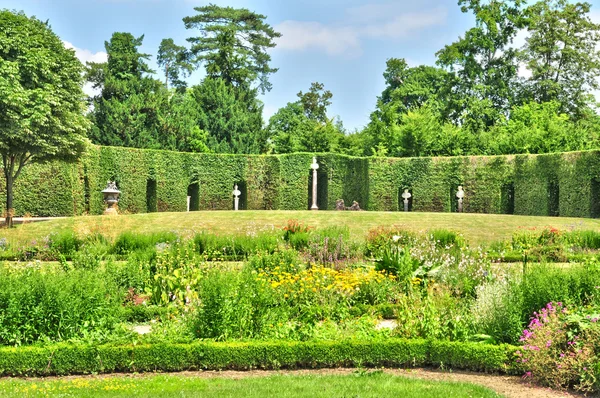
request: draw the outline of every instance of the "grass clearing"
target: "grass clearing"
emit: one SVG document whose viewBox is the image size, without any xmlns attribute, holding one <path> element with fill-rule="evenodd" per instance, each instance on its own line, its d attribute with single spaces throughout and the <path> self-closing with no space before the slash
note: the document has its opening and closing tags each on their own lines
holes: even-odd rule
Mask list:
<svg viewBox="0 0 600 398">
<path fill-rule="evenodd" d="M 351 375 L 322 375 L 292 376 L 280 375 L 265 377 L 252 377 L 239 379 L 223 378 L 203 378 L 169 375 L 135 377 L 125 376 L 98 378 L 87 377 L 44 380 L 5 379 L 0 381 L 0 396 L 5 397 L 104 397 L 244 397 L 249 398 L 282 397 L 298 398 L 303 397 L 317 398 L 344 397 L 403 397 L 407 398 L 440 397 L 474 397 L 489 398 L 501 396 L 487 388 L 467 383 L 428 381 L 389 375 L 377 372 L 357 372 Z"/>
<path fill-rule="evenodd" d="M 201 211 L 185 213 L 158 213 L 123 215 L 117 217 L 89 216 L 55 219 L 50 221 L 20 225 L 11 230 L 0 230 L 0 237 L 4 237 L 14 244 L 27 244 L 35 240 L 40 240 L 54 232 L 72 230 L 79 235 L 85 235 L 97 233 L 113 238 L 123 231 L 146 233 L 173 231 L 181 235 L 190 235 L 202 231 L 229 234 L 278 229 L 284 226 L 289 219 L 297 219 L 304 223 L 317 228 L 332 226 L 348 226 L 352 239 L 363 240 L 369 229 L 382 225 L 399 227 L 415 232 L 437 229 L 446 229 L 460 232 L 473 245 L 511 238 L 513 232 L 519 228 L 541 228 L 550 226 L 562 230 L 600 230 L 600 220 L 588 219 L 502 215 L 443 213 L 364 212 L 308 211 Z"/>
</svg>

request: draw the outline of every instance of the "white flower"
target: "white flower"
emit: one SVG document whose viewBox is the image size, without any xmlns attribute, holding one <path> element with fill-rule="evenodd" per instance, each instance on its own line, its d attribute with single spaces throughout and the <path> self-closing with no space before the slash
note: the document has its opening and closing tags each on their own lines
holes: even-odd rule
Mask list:
<svg viewBox="0 0 600 398">
<path fill-rule="evenodd" d="M 400 236 L 396 235 L 395 234 L 392 238 L 394 242 L 398 242 L 400 238 Z"/>
</svg>

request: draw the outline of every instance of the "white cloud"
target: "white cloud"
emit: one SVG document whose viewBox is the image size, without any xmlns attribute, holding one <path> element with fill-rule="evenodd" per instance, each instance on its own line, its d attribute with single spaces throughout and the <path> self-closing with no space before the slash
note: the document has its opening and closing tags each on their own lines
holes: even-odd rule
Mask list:
<svg viewBox="0 0 600 398">
<path fill-rule="evenodd" d="M 364 27 L 364 34 L 371 37 L 384 37 L 395 39 L 400 39 L 409 37 L 415 32 L 431 26 L 441 25 L 446 20 L 447 12 L 445 9 L 439 8 L 426 13 L 408 13 L 399 15 L 384 23 L 378 24 L 370 24 Z"/>
<path fill-rule="evenodd" d="M 101 51 L 96 53 L 93 53 L 89 50 L 76 47 L 71 43 L 67 41 L 63 41 L 65 48 L 75 50 L 75 54 L 80 61 L 85 65 L 86 62 L 93 62 L 102 63 L 107 61 L 107 54 Z"/>
<path fill-rule="evenodd" d="M 63 41 L 65 48 L 74 50 L 76 56 L 84 65 L 88 62 L 102 63 L 107 61 L 107 55 L 105 52 L 101 52 L 93 53 L 86 49 L 81 49 L 76 47 L 71 43 L 67 41 Z M 96 90 L 93 88 L 91 83 L 84 83 L 83 90 L 85 94 L 91 97 L 99 94 L 99 90 Z"/>
<path fill-rule="evenodd" d="M 285 21 L 275 27 L 276 30 L 282 33 L 282 37 L 277 40 L 277 48 L 288 50 L 305 50 L 309 48 L 316 48 L 325 52 L 330 55 L 339 55 L 345 53 L 356 54 L 360 54 L 360 44 L 358 32 L 349 27 L 339 27 L 329 26 L 316 22 Z"/>
<path fill-rule="evenodd" d="M 344 20 L 338 23 L 325 24 L 313 21 L 301 21 L 287 20 L 275 26 L 276 30 L 282 33 L 282 37 L 277 41 L 277 49 L 300 51 L 310 49 L 316 49 L 331 55 L 345 55 L 351 57 L 360 55 L 362 51 L 361 44 L 361 39 L 406 39 L 429 27 L 443 24 L 447 17 L 447 10 L 443 8 L 436 8 L 425 11 L 413 11 L 407 12 L 404 7 L 396 3 L 384 3 L 382 4 L 372 4 L 346 9 Z"/>
</svg>

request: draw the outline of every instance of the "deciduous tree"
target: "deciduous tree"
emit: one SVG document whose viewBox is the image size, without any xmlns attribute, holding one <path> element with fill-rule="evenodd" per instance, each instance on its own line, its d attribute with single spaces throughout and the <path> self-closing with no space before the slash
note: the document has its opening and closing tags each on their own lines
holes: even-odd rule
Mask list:
<svg viewBox="0 0 600 398">
<path fill-rule="evenodd" d="M 13 184 L 28 163 L 57 159 L 68 160 L 76 158 L 84 149 L 86 140 L 85 135 L 89 124 L 84 116 L 85 106 L 85 96 L 82 89 L 83 81 L 83 66 L 77 58 L 73 50 L 66 49 L 59 37 L 53 33 L 49 25 L 32 17 L 7 11 L 0 11 L 0 153 L 2 157 L 7 194 L 6 207 L 6 224 L 12 227 L 13 205 Z"/>
</svg>

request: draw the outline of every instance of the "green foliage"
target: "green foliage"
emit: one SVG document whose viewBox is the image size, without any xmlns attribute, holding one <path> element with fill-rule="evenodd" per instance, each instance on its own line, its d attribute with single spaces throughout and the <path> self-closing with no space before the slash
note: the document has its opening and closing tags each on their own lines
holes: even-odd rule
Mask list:
<svg viewBox="0 0 600 398">
<path fill-rule="evenodd" d="M 479 286 L 476 291 L 477 298 L 472 307 L 473 320 L 478 331 L 491 337 L 494 341 L 506 343 L 517 343 L 525 324 L 522 313 L 523 303 L 523 296 L 522 287 L 518 282 L 501 279 Z"/>
<path fill-rule="evenodd" d="M 165 86 L 168 88 L 169 81 L 179 91 L 184 91 L 186 87 L 186 82 L 182 79 L 190 75 L 193 69 L 189 59 L 190 55 L 185 47 L 176 45 L 172 39 L 168 38 L 161 41 L 158 51 L 157 58 L 157 65 L 163 69 L 165 76 Z"/>
<path fill-rule="evenodd" d="M 454 231 L 447 230 L 443 229 L 438 229 L 429 231 L 429 235 L 431 240 L 439 247 L 454 247 L 459 248 L 464 247 L 464 240 L 459 234 Z"/>
<path fill-rule="evenodd" d="M 196 57 L 195 61 L 205 63 L 207 74 L 210 78 L 222 79 L 230 86 L 249 88 L 252 84 L 258 81 L 258 87 L 263 93 L 271 90 L 271 85 L 268 80 L 269 75 L 278 70 L 269 66 L 271 59 L 268 50 L 276 46 L 274 40 L 282 35 L 277 32 L 268 24 L 264 22 L 265 16 L 252 12 L 247 9 L 237 9 L 230 7 L 222 7 L 212 4 L 202 7 L 195 7 L 196 15 L 183 18 L 186 29 L 199 29 L 200 36 L 187 39 L 192 44 L 191 53 Z"/>
<path fill-rule="evenodd" d="M 101 94 L 92 99 L 94 108 L 90 115 L 94 125 L 89 134 L 93 142 L 106 145 L 202 152 L 207 151 L 206 143 L 207 137 L 197 124 L 198 114 L 193 98 L 182 90 L 177 93 L 172 93 L 160 82 L 146 75 L 152 72 L 145 62 L 150 56 L 138 52 L 144 37 L 135 38 L 131 33 L 115 32 L 110 41 L 105 43 L 108 60 L 106 64 L 88 63 L 87 78 Z M 175 85 L 183 87 L 178 74 L 191 70 L 185 65 L 185 52 L 171 42 L 162 43 L 159 55 L 159 65 L 167 69 L 166 73 Z"/>
<path fill-rule="evenodd" d="M 159 232 L 151 234 L 139 234 L 127 231 L 118 235 L 113 244 L 112 248 L 112 252 L 119 255 L 126 255 L 136 251 L 144 251 L 148 249 L 153 249 L 158 243 L 173 243 L 179 239 L 175 233 L 171 232 Z"/>
<path fill-rule="evenodd" d="M 590 16 L 591 4 L 584 2 L 570 3 L 565 0 L 556 1 L 538 1 L 526 9 L 528 36 L 521 57 L 532 74 L 526 91 L 538 102 L 559 101 L 561 111 L 582 118 L 591 100 L 590 91 L 599 88 L 597 79 L 600 74 L 600 53 L 595 45 L 600 38 L 600 25 L 593 22 Z"/>
<path fill-rule="evenodd" d="M 0 13 L 0 23 L 3 27 L 0 37 L 0 85 L 0 153 L 2 157 L 6 191 L 7 224 L 12 227 L 13 203 L 13 185 L 27 164 L 55 159 L 69 160 L 78 157 L 83 151 L 86 143 L 85 134 L 89 124 L 83 115 L 85 108 L 82 75 L 83 69 L 73 50 L 66 49 L 60 38 L 52 32 L 48 24 L 44 23 L 33 17 L 29 18 L 22 13 L 16 14 L 3 9 Z"/>
<path fill-rule="evenodd" d="M 459 184 L 465 188 L 464 212 L 481 213 L 591 217 L 600 216 L 600 182 L 596 175 L 600 171 L 599 154 L 596 150 L 556 154 L 479 157 L 430 158 L 357 158 L 344 155 L 328 154 L 316 155 L 319 163 L 318 205 L 321 210 L 333 210 L 337 199 L 343 199 L 347 203 L 358 201 L 362 209 L 378 211 L 395 211 L 403 209 L 400 194 L 406 187 L 413 191 L 413 211 L 448 212 L 456 210 L 456 190 Z M 101 214 L 105 207 L 100 193 L 108 180 L 116 180 L 122 195 L 119 204 L 120 211 L 127 213 L 147 212 L 148 179 L 156 182 L 156 210 L 161 211 L 185 211 L 189 186 L 197 186 L 197 210 L 229 210 L 233 208 L 231 192 L 235 184 L 245 183 L 246 189 L 242 198 L 249 210 L 275 209 L 296 210 L 309 208 L 310 169 L 313 153 L 259 156 L 218 154 L 195 154 L 125 148 L 90 146 L 79 164 L 51 163 L 47 165 L 33 165 L 24 171 L 16 185 L 15 214 L 22 215 L 26 213 L 37 216 L 66 216 L 86 213 Z M 47 199 L 48 191 L 53 193 L 53 200 Z"/>
<path fill-rule="evenodd" d="M 391 367 L 432 365 L 460 369 L 480 370 L 502 372 L 511 371 L 511 359 L 516 347 L 468 343 L 434 342 L 419 340 L 385 339 L 380 341 L 280 342 L 215 343 L 199 342 L 191 344 L 169 344 L 113 346 L 107 345 L 93 346 L 64 344 L 41 347 L 0 348 L 0 369 L 3 376 L 39 376 L 99 373 L 158 371 L 209 370 L 229 369 L 246 370 L 255 368 L 268 369 L 293 368 L 333 368 L 343 366 Z"/>
<path fill-rule="evenodd" d="M 560 302 L 566 305 L 584 306 L 598 300 L 598 286 L 600 286 L 600 266 L 596 263 L 573 265 L 567 269 L 547 264 L 528 266 L 527 271 L 523 278 L 522 286 L 523 302 L 521 317 L 524 322 L 528 321 L 531 314 L 551 302 Z"/>
<path fill-rule="evenodd" d="M 221 153 L 260 153 L 267 143 L 262 135 L 262 118 L 263 104 L 257 99 L 255 91 L 229 85 L 223 78 L 215 77 L 207 77 L 198 85 L 194 86 L 191 93 L 198 115 L 196 121 L 199 128 L 209 134 L 208 146 L 212 152 Z"/>
<path fill-rule="evenodd" d="M 277 301 L 269 289 L 265 289 L 260 282 L 256 280 L 255 274 L 247 271 L 239 273 L 223 273 L 218 270 L 208 271 L 205 278 L 200 279 L 199 283 L 197 304 L 190 325 L 195 336 L 199 338 L 212 338 L 218 340 L 256 338 L 267 334 L 267 329 L 274 324 L 286 321 L 285 312 L 276 310 Z"/>
<path fill-rule="evenodd" d="M 209 260 L 243 260 L 252 254 L 261 253 L 272 253 L 278 248 L 278 236 L 270 233 L 264 233 L 255 236 L 249 235 L 222 236 L 204 232 L 196 235 L 193 240 L 194 247 L 196 252 L 204 256 Z"/>
<path fill-rule="evenodd" d="M 339 145 L 345 139 L 345 131 L 340 120 L 335 121 L 327 117 L 327 108 L 331 103 L 332 95 L 330 91 L 325 90 L 323 84 L 315 82 L 307 93 L 298 92 L 299 101 L 288 104 L 276 112 L 270 119 L 267 131 L 272 151 L 277 154 L 300 152 L 338 152 Z"/>
<path fill-rule="evenodd" d="M 49 245 L 50 249 L 55 251 L 63 255 L 67 256 L 71 256 L 80 249 L 83 242 L 76 236 L 74 232 L 69 230 L 66 230 L 61 232 L 50 235 L 49 241 Z"/>
<path fill-rule="evenodd" d="M 109 278 L 104 278 L 95 271 L 77 270 L 66 272 L 42 272 L 32 268 L 15 271 L 0 268 L 0 344 L 12 345 L 31 344 L 47 340 L 60 341 L 82 336 L 88 332 L 96 330 L 110 330 L 118 319 L 119 309 L 123 296 Z"/>
</svg>

